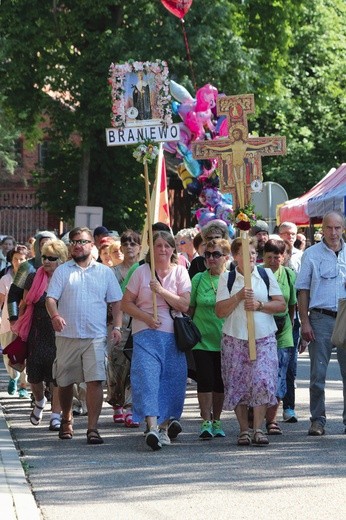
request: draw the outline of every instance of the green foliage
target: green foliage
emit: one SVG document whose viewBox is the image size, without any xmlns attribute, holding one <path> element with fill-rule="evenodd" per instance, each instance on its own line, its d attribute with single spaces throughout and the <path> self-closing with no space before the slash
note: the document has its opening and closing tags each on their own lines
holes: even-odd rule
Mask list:
<svg viewBox="0 0 346 520">
<path fill-rule="evenodd" d="M 211 2 L 195 0 L 184 20 L 193 64 L 193 73 L 187 60 L 181 21 L 169 13 L 158 0 L 126 0 L 44 2 L 37 0 L 4 0 L 0 8 L 0 91 L 5 98 L 4 107 L 12 122 L 35 142 L 41 135 L 38 123 L 44 116 L 49 115 L 50 156 L 44 170 L 37 170 L 34 175 L 41 199 L 51 211 L 67 219 L 74 216 L 74 206 L 78 203 L 79 177 L 81 170 L 81 155 L 79 147 L 70 141 L 71 134 L 78 134 L 84 147 L 90 147 L 89 190 L 89 205 L 104 206 L 104 221 L 108 226 L 121 231 L 128 225 L 141 229 L 144 215 L 144 185 L 139 164 L 132 158 L 132 147 L 106 147 L 104 131 L 110 124 L 111 99 L 107 81 L 109 65 L 133 59 L 145 61 L 164 59 L 168 62 L 171 77 L 194 93 L 194 80 L 199 88 L 209 82 L 226 94 L 254 92 L 256 104 L 256 115 L 251 117 L 250 130 L 259 135 L 287 135 L 288 156 L 263 159 L 265 179 L 277 181 L 284 185 L 292 198 L 310 187 L 330 169 L 344 160 L 346 148 L 345 128 L 346 36 L 346 8 L 344 0 L 215 0 Z M 51 96 L 44 91 L 49 84 Z M 0 147 L 5 142 L 0 135 Z"/>
</svg>

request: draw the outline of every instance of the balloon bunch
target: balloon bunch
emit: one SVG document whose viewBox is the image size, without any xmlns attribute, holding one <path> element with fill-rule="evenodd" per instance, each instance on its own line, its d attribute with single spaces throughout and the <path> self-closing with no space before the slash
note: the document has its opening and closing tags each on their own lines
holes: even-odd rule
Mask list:
<svg viewBox="0 0 346 520">
<path fill-rule="evenodd" d="M 191 150 L 191 142 L 197 140 L 212 139 L 218 136 L 228 136 L 227 118 L 223 116 L 216 118 L 216 102 L 218 95 L 218 90 L 209 83 L 197 90 L 195 99 L 185 88 L 174 81 L 170 81 L 170 92 L 173 98 L 172 107 L 173 113 L 181 118 L 182 122 L 178 123 L 180 127 L 180 141 L 163 143 L 164 150 L 175 155 L 183 161 L 178 167 L 178 174 L 183 184 L 184 189 L 191 195 L 197 195 L 203 207 L 196 210 L 196 216 L 199 227 L 203 227 L 209 221 L 215 219 L 223 220 L 229 227 L 230 235 L 234 234 L 232 223 L 233 217 L 232 198 L 230 194 L 222 195 L 219 190 L 219 178 L 216 171 L 217 159 L 199 160 L 194 159 Z"/>
</svg>

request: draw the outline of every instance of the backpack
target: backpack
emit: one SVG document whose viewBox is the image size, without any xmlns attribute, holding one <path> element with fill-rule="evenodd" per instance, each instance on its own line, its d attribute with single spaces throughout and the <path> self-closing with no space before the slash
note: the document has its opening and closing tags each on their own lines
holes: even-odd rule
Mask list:
<svg viewBox="0 0 346 520">
<path fill-rule="evenodd" d="M 267 288 L 268 294 L 268 299 L 269 297 L 269 277 L 265 269 L 261 267 L 257 267 L 259 273 L 265 284 Z M 229 272 L 227 284 L 228 290 L 230 294 L 234 283 L 236 275 L 236 272 L 237 271 L 233 270 Z"/>
</svg>

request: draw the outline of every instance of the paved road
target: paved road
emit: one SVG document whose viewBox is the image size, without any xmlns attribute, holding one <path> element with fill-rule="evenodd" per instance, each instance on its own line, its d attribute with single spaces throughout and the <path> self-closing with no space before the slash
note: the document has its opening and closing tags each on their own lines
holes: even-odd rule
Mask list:
<svg viewBox="0 0 346 520">
<path fill-rule="evenodd" d="M 342 387 L 338 367 L 334 356 L 329 367 L 329 382 L 327 388 L 327 403 L 328 418 L 327 435 L 321 438 L 307 436 L 309 414 L 308 407 L 308 358 L 304 353 L 299 360 L 297 397 L 299 422 L 295 424 L 283 424 L 284 436 L 272 437 L 269 447 L 254 447 L 238 448 L 235 444 L 237 429 L 234 413 L 224 413 L 225 439 L 198 440 L 199 423 L 195 385 L 189 385 L 182 422 L 184 431 L 172 446 L 164 447 L 160 452 L 153 452 L 146 447 L 142 431 L 125 429 L 112 423 L 111 409 L 107 404 L 103 409 L 100 428 L 105 440 L 104 446 L 87 446 L 85 437 L 86 419 L 82 417 L 75 420 L 75 435 L 72 441 L 59 441 L 55 432 L 48 432 L 49 412 L 46 412 L 42 424 L 35 428 L 29 424 L 29 402 L 10 397 L 5 393 L 7 382 L 4 369 L 0 367 L 0 399 L 36 499 L 45 520 L 87 520 L 92 519 L 147 520 L 153 518 L 164 520 L 204 520 L 208 519 L 229 520 L 268 520 L 276 517 L 282 520 L 314 520 L 321 517 L 345 520 L 346 451 L 345 447 L 346 437 L 341 419 L 342 405 Z"/>
</svg>

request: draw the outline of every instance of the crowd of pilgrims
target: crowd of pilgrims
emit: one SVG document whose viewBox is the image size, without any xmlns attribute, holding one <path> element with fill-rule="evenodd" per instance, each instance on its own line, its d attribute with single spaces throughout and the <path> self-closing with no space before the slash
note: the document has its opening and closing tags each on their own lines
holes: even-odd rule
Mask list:
<svg viewBox="0 0 346 520">
<path fill-rule="evenodd" d="M 128 428 L 144 428 L 146 444 L 155 451 L 172 442 L 183 430 L 181 421 L 187 384 L 196 383 L 201 423 L 196 436 L 203 440 L 226 436 L 222 422 L 222 410 L 234 410 L 239 425 L 238 446 L 266 446 L 269 436 L 282 434 L 281 421 L 289 423 L 298 421 L 295 409 L 295 383 L 298 350 L 303 351 L 307 344 L 300 339 L 295 280 L 300 268 L 303 251 L 309 244 L 293 223 L 282 223 L 276 234 L 270 236 L 268 224 L 258 220 L 250 232 L 249 247 L 252 289 L 244 288 L 244 264 L 242 239 L 229 237 L 227 226 L 220 219 L 210 222 L 199 231 L 194 228 L 180 230 L 175 236 L 166 224 L 157 223 L 152 226 L 153 249 L 151 253 L 142 249 L 140 233 L 128 228 L 120 235 L 101 226 L 92 231 L 80 227 L 60 238 L 48 231 L 40 232 L 23 246 L 10 236 L 2 237 L 0 258 L 1 346 L 3 350 L 18 334 L 27 341 L 29 353 L 24 371 L 15 371 L 5 353 L 3 359 L 9 376 L 8 393 L 30 401 L 29 421 L 35 426 L 41 424 L 50 400 L 49 430 L 58 432 L 59 439 L 73 439 L 73 422 L 79 414 L 91 417 L 86 439 L 91 445 L 104 443 L 97 426 L 99 412 L 92 403 L 91 383 L 96 379 L 102 386 L 103 399 L 113 408 L 113 422 Z M 47 306 L 47 296 L 54 299 L 58 276 L 53 274 L 66 262 L 74 262 L 81 271 L 96 263 L 101 264 L 111 271 L 123 295 L 115 313 L 110 301 L 105 298 L 105 328 L 107 335 L 104 352 L 105 381 L 98 381 L 99 375 L 74 377 L 72 386 L 71 379 L 55 378 L 53 366 L 56 361 L 58 337 L 65 328 L 57 298 L 57 307 Z M 177 348 L 173 331 L 172 309 L 174 313 L 189 313 L 201 334 L 201 341 L 187 354 Z M 256 361 L 249 359 L 247 314 L 253 311 L 256 343 Z M 126 350 L 130 337 L 133 341 L 132 356 Z M 153 293 L 157 304 L 157 317 L 153 309 Z M 82 310 L 77 309 L 75 320 L 81 319 Z M 155 277 L 151 268 L 151 254 L 154 260 Z M 30 308 L 30 319 L 23 320 Z M 277 417 L 282 404 L 282 419 Z M 75 253 L 81 247 L 83 254 Z M 90 294 L 90 307 L 94 303 Z"/>
</svg>

